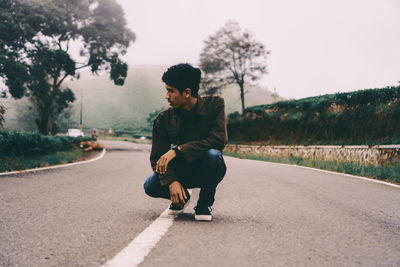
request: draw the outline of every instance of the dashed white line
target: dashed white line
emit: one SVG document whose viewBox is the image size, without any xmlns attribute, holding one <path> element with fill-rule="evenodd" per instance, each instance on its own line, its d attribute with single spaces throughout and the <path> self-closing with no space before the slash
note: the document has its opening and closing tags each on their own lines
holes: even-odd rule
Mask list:
<svg viewBox="0 0 400 267">
<path fill-rule="evenodd" d="M 113 258 L 104 264 L 102 267 L 134 267 L 139 265 L 156 245 L 172 225 L 174 220 L 177 216 L 172 216 L 167 214 L 168 210 L 167 208 L 159 217 L 142 232 L 129 244 L 122 250 Z M 190 195 L 193 190 L 189 190 Z"/>
</svg>

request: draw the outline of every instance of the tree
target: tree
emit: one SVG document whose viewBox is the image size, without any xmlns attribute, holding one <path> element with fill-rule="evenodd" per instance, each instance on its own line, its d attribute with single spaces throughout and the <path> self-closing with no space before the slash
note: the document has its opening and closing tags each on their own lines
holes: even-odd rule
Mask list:
<svg viewBox="0 0 400 267">
<path fill-rule="evenodd" d="M 237 22 L 228 22 L 213 35 L 209 36 L 205 41 L 205 45 L 200 55 L 200 66 L 205 75 L 202 81 L 202 86 L 206 93 L 214 93 L 227 85 L 236 83 L 239 87 L 242 107 L 242 114 L 244 114 L 245 108 L 245 102 L 244 98 L 245 92 L 245 84 L 258 80 L 262 75 L 267 73 L 266 66 L 266 59 L 269 52 L 262 43 L 255 41 L 253 36 L 248 30 L 242 30 Z"/>
<path fill-rule="evenodd" d="M 4 120 L 4 116 L 5 110 L 4 106 L 0 106 L 0 128 L 3 127 Z"/>
<path fill-rule="evenodd" d="M 153 124 L 155 119 L 158 115 L 158 114 L 166 108 L 163 107 L 159 109 L 157 109 L 151 113 L 150 112 L 146 118 L 146 122 L 147 121 L 151 129 L 152 126 L 153 128 Z"/>
<path fill-rule="evenodd" d="M 0 19 L 5 22 L 0 25 L 0 76 L 4 81 L 11 96 L 18 99 L 28 95 L 37 108 L 38 114 L 36 121 L 39 132 L 49 134 L 57 117 L 75 98 L 71 90 L 62 84 L 67 78 L 78 79 L 80 69 L 89 68 L 94 75 L 103 70 L 107 70 L 116 85 L 123 85 L 127 74 L 128 65 L 120 59 L 120 55 L 126 54 L 126 49 L 135 38 L 134 34 L 127 28 L 122 9 L 115 0 L 0 0 Z"/>
</svg>

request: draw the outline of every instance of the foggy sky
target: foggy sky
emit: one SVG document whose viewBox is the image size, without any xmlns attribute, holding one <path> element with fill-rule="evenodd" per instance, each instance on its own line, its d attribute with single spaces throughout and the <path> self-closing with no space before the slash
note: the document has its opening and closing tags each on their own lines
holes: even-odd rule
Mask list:
<svg viewBox="0 0 400 267">
<path fill-rule="evenodd" d="M 136 33 L 137 39 L 131 46 L 125 58 L 129 64 L 155 64 L 170 65 L 186 61 L 197 66 L 204 39 L 214 33 L 229 20 L 238 21 L 241 26 L 253 32 L 257 40 L 265 44 L 271 53 L 267 61 L 269 73 L 259 83 L 267 87 L 271 90 L 275 88 L 280 95 L 289 98 L 298 98 L 323 94 L 397 85 L 400 77 L 400 0 L 248 0 L 244 1 L 220 0 L 204 0 L 200 1 L 180 0 L 117 0 L 124 8 L 129 27 Z"/>
</svg>

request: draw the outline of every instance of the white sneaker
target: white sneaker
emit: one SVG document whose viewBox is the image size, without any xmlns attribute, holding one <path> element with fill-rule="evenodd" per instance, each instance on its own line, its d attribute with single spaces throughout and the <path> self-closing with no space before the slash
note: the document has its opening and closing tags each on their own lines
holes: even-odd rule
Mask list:
<svg viewBox="0 0 400 267">
<path fill-rule="evenodd" d="M 188 204 L 190 201 L 190 195 L 188 195 L 188 198 L 184 206 L 179 206 L 173 203 L 171 203 L 169 207 L 168 212 L 167 214 L 170 215 L 178 215 L 183 213 L 185 208 Z"/>
<path fill-rule="evenodd" d="M 195 220 L 198 221 L 212 221 L 212 216 L 211 211 L 212 213 L 212 208 L 210 207 L 195 207 Z"/>
</svg>

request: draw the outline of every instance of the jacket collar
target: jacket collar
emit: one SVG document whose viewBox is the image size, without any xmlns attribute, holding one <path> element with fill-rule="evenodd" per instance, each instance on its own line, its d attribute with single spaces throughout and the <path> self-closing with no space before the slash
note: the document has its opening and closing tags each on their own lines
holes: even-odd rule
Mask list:
<svg viewBox="0 0 400 267">
<path fill-rule="evenodd" d="M 197 102 L 195 108 L 195 113 L 201 115 L 207 115 L 207 112 L 205 107 L 203 98 L 202 97 L 198 95 L 197 98 Z"/>
</svg>

